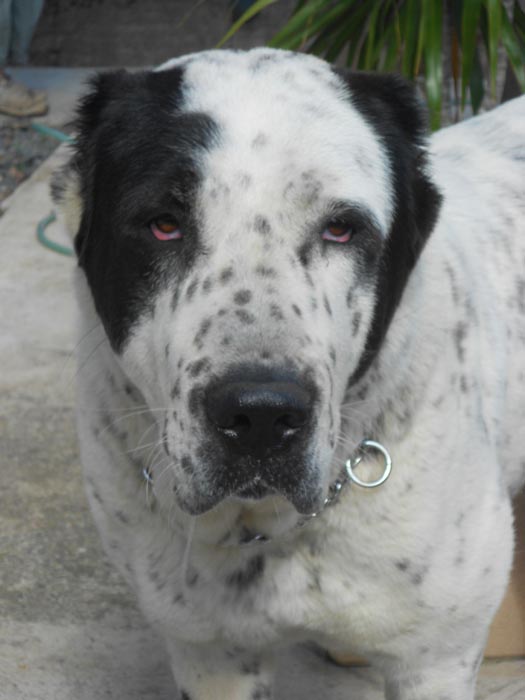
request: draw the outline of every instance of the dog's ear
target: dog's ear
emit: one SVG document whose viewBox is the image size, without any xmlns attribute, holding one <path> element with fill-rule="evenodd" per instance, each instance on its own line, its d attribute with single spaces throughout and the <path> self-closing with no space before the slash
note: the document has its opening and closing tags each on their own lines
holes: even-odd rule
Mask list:
<svg viewBox="0 0 525 700">
<path fill-rule="evenodd" d="M 411 271 L 414 267 L 425 244 L 437 221 L 442 198 L 432 180 L 426 152 L 427 134 L 427 112 L 413 85 L 397 75 L 346 72 L 335 69 L 336 73 L 343 78 L 348 89 L 348 98 L 379 137 L 389 161 L 394 199 L 394 211 L 391 225 L 380 266 L 374 322 L 367 339 L 367 346 L 361 362 L 351 381 L 355 382 L 366 370 L 378 352 L 399 302 Z"/>
<path fill-rule="evenodd" d="M 72 147 L 73 152 L 67 163 L 53 174 L 51 185 L 51 194 L 68 233 L 75 242 L 76 253 L 80 256 L 83 237 L 81 230 L 87 228 L 82 224 L 85 217 L 86 202 L 91 185 L 94 167 L 95 153 L 95 144 L 99 127 L 103 120 L 112 117 L 105 113 L 115 109 L 116 104 L 128 94 L 133 80 L 132 75 L 123 70 L 98 74 L 91 79 L 88 92 L 79 105 L 75 122 L 75 135 Z"/>
</svg>

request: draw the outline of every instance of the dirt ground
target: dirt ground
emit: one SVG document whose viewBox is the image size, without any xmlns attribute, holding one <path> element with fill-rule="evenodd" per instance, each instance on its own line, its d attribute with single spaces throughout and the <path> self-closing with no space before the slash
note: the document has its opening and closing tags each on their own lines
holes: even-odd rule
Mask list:
<svg viewBox="0 0 525 700">
<path fill-rule="evenodd" d="M 0 205 L 16 188 L 22 182 L 29 177 L 32 173 L 57 147 L 57 142 L 49 137 L 35 131 L 31 126 L 29 120 L 8 120 L 10 121 L 0 125 Z"/>
</svg>

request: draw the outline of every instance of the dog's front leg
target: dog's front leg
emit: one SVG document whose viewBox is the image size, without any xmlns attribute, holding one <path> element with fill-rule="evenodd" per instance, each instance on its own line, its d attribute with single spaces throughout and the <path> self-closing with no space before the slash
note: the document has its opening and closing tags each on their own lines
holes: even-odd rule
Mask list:
<svg viewBox="0 0 525 700">
<path fill-rule="evenodd" d="M 179 643 L 170 646 L 170 657 L 172 669 L 179 691 L 179 700 L 271 700 L 273 681 L 273 659 L 269 656 L 250 653 L 236 647 L 226 647 L 214 645 L 196 645 Z"/>
<path fill-rule="evenodd" d="M 447 658 L 436 656 L 432 659 L 432 653 L 425 650 L 425 656 L 429 658 L 423 663 L 419 663 L 416 657 L 407 663 L 403 663 L 383 670 L 385 677 L 385 694 L 386 700 L 474 700 L 477 675 L 483 654 L 481 646 L 477 645 L 463 653 L 459 653 Z"/>
</svg>

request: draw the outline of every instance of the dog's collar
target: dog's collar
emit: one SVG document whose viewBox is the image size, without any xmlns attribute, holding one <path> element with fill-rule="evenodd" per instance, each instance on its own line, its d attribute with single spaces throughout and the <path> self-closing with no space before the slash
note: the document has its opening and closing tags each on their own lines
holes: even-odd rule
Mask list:
<svg viewBox="0 0 525 700">
<path fill-rule="evenodd" d="M 379 442 L 369 439 L 363 439 L 355 451 L 346 462 L 339 475 L 329 488 L 328 493 L 320 510 L 303 516 L 294 527 L 298 528 L 302 527 L 311 520 L 318 517 L 326 508 L 336 504 L 343 489 L 348 483 L 353 483 L 363 488 L 375 488 L 383 484 L 389 478 L 392 468 L 392 461 L 388 450 Z M 355 469 L 365 457 L 368 452 L 375 452 L 382 454 L 384 462 L 383 472 L 378 479 L 368 482 L 361 480 L 355 473 Z M 235 545 L 242 547 L 270 542 L 272 538 L 261 533 L 249 532 L 245 531 L 241 540 Z M 143 468 L 143 477 L 150 485 L 154 482 L 149 468 Z"/>
</svg>

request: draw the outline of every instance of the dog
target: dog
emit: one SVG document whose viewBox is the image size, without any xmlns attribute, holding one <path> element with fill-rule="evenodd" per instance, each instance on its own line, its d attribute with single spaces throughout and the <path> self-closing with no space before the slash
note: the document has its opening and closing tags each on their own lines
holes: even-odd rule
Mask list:
<svg viewBox="0 0 525 700">
<path fill-rule="evenodd" d="M 425 110 L 411 85 L 397 76 L 344 72 L 312 56 L 258 48 L 249 52 L 209 51 L 174 59 L 154 71 L 99 74 L 80 106 L 73 155 L 55 179 L 54 194 L 79 256 L 75 282 L 80 312 L 78 427 L 87 494 L 105 549 L 136 594 L 143 613 L 164 638 L 181 700 L 259 700 L 272 697 L 273 659 L 284 645 L 312 642 L 331 653 L 357 653 L 383 673 L 387 700 L 472 700 L 489 624 L 502 598 L 513 558 L 512 498 L 525 479 L 525 236 L 525 97 L 427 137 Z"/>
</svg>

